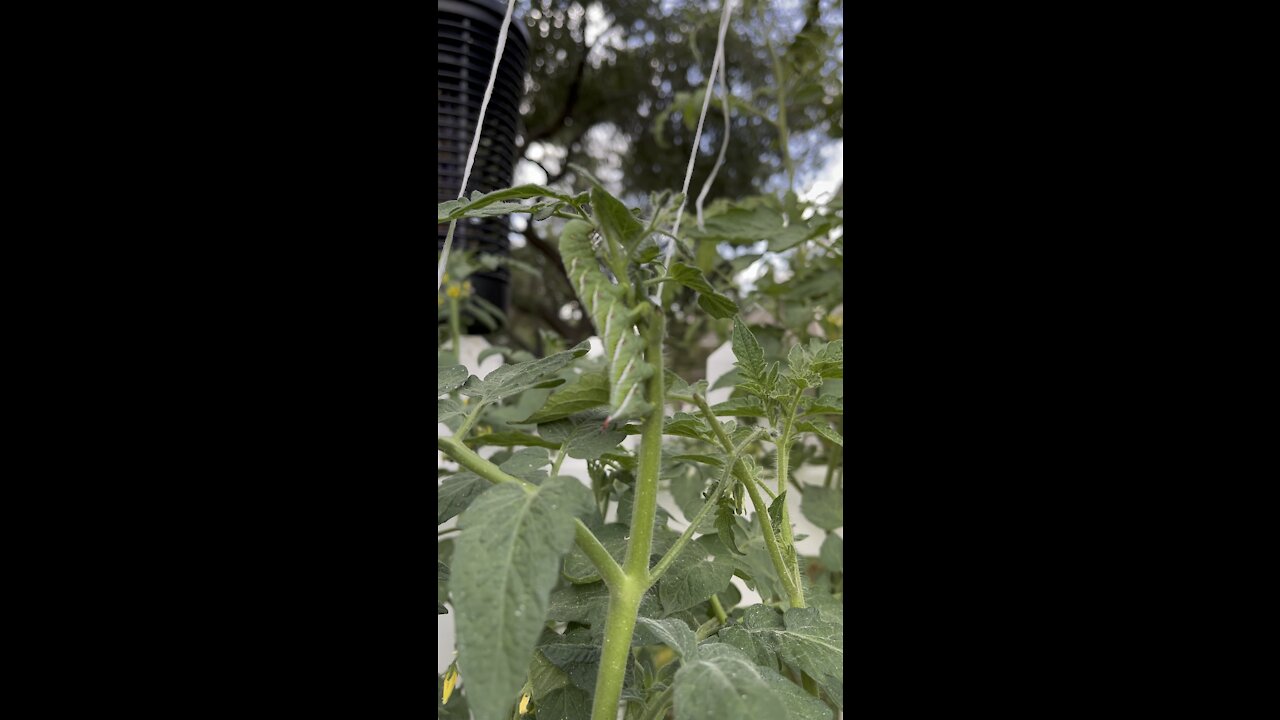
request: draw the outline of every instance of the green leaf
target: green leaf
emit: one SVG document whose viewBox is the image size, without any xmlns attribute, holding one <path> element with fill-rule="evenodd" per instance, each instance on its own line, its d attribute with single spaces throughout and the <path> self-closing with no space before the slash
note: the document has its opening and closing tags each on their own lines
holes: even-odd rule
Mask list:
<svg viewBox="0 0 1280 720">
<path fill-rule="evenodd" d="M 524 448 L 515 452 L 511 457 L 499 464 L 499 469 L 509 474 L 537 485 L 543 484 L 549 474 L 541 468 L 549 465 L 551 461 L 545 448 Z"/>
<path fill-rule="evenodd" d="M 646 233 L 643 238 L 632 253 L 632 257 L 635 262 L 639 264 L 643 264 L 651 262 L 658 258 L 661 251 L 661 246 L 654 233 Z"/>
<path fill-rule="evenodd" d="M 513 362 L 522 362 L 536 359 L 537 357 L 526 351 L 520 350 L 513 350 L 509 348 L 501 346 L 491 346 L 480 351 L 477 357 L 477 363 L 483 363 L 486 358 L 490 356 L 496 355 L 506 361 Z"/>
<path fill-rule="evenodd" d="M 494 446 L 501 447 L 513 447 L 520 446 L 559 450 L 559 444 L 529 433 L 517 431 L 500 431 L 489 433 L 471 435 L 464 439 L 464 444 L 470 447 Z"/>
<path fill-rule="evenodd" d="M 671 266 L 668 272 L 672 279 L 684 286 L 699 292 L 699 305 L 711 316 L 718 319 L 725 319 L 734 316 L 738 310 L 737 305 L 729 298 L 716 292 L 699 269 L 675 261 Z"/>
<path fill-rule="evenodd" d="M 732 506 L 722 502 L 717 509 L 716 523 L 717 535 L 730 551 L 738 555 L 746 555 L 743 551 L 739 549 L 735 535 L 735 520 L 736 515 Z"/>
<path fill-rule="evenodd" d="M 469 471 L 462 470 L 447 478 L 438 487 L 438 525 L 444 523 L 461 513 L 471 504 L 473 500 L 490 487 L 492 483 Z"/>
<path fill-rule="evenodd" d="M 727 611 L 732 611 L 742 600 L 742 596 L 736 585 L 731 583 L 724 591 L 717 594 L 723 608 Z"/>
<path fill-rule="evenodd" d="M 734 316 L 738 311 L 738 305 L 727 297 L 718 293 L 701 293 L 698 298 L 698 303 L 701 308 L 714 318 L 722 319 Z"/>
<path fill-rule="evenodd" d="M 830 531 L 843 526 L 843 493 L 842 489 L 811 486 L 806 486 L 804 492 L 801 504 L 801 509 L 806 518 L 822 529 Z"/>
<path fill-rule="evenodd" d="M 811 233 L 811 229 L 799 219 L 785 227 L 782 212 L 767 207 L 757 206 L 750 208 L 732 208 L 725 212 L 705 218 L 702 229 L 690 229 L 689 236 L 712 239 L 737 245 L 752 244 L 762 240 L 769 240 L 769 250 L 779 252 L 807 239 Z"/>
<path fill-rule="evenodd" d="M 506 397 L 537 387 L 544 387 L 544 380 L 547 376 L 557 372 L 578 357 L 586 354 L 591 346 L 585 341 L 568 351 L 554 354 L 548 357 L 528 362 L 504 365 L 496 369 L 482 380 L 472 377 L 462 386 L 461 391 L 464 395 L 479 398 L 481 403 L 491 403 Z M 558 378 L 553 381 L 558 385 L 564 381 Z"/>
<path fill-rule="evenodd" d="M 784 625 L 775 611 L 760 604 L 748 608 L 741 622 L 721 630 L 719 634 L 720 644 L 730 646 L 744 655 L 758 667 L 770 689 L 786 706 L 788 720 L 831 720 L 833 716 L 831 709 L 819 699 L 809 695 L 797 685 L 777 673 L 774 669 L 778 664 L 777 655 L 771 647 L 772 643 L 759 633 L 745 630 L 744 626 L 756 631 L 763 629 L 755 622 L 765 622 L 764 628 L 784 630 Z M 711 645 L 704 645 L 704 649 L 710 650 Z"/>
<path fill-rule="evenodd" d="M 534 213 L 561 205 L 560 201 L 553 201 L 528 204 L 512 201 L 497 201 L 479 206 L 475 203 L 456 209 L 451 213 L 449 222 L 454 219 L 493 217 L 507 215 L 515 213 Z"/>
<path fill-rule="evenodd" d="M 542 408 L 527 418 L 522 423 L 540 424 L 561 419 L 578 412 L 609 405 L 609 383 L 607 375 L 603 372 L 582 374 L 577 381 L 561 388 L 552 394 Z"/>
<path fill-rule="evenodd" d="M 697 659 L 685 662 L 676 674 L 674 681 L 674 715 L 681 720 L 723 720 L 727 718 L 767 718 L 771 720 L 788 717 L 786 704 L 773 691 L 764 676 L 764 669 L 755 665 L 737 649 L 723 643 L 711 643 L 702 648 Z"/>
<path fill-rule="evenodd" d="M 601 582 L 582 585 L 573 585 L 558 589 L 551 595 L 547 619 L 558 622 L 569 622 L 590 624 L 592 616 L 599 614 L 607 606 L 609 599 L 608 588 Z"/>
<path fill-rule="evenodd" d="M 480 212 L 484 208 L 501 202 L 541 197 L 547 197 L 566 202 L 572 199 L 569 196 L 539 185 L 529 184 L 496 191 L 486 194 L 474 193 L 469 200 L 451 200 L 438 204 L 438 224 L 466 217 L 481 217 L 487 214 L 506 214 L 499 212 Z M 505 212 L 527 212 L 540 205 L 526 206 L 515 203 L 506 203 L 515 207 Z"/>
<path fill-rule="evenodd" d="M 726 547 L 715 535 L 708 535 L 698 538 L 687 544 L 658 583 L 659 597 L 664 613 L 668 615 L 678 611 L 693 607 L 709 598 L 711 594 L 721 591 L 729 584 L 733 574 L 734 564 Z"/>
<path fill-rule="evenodd" d="M 827 343 L 822 343 L 816 339 L 811 339 L 808 350 L 811 358 L 811 369 L 822 377 L 828 379 L 843 378 L 843 340 L 838 340 Z"/>
<path fill-rule="evenodd" d="M 539 650 L 550 662 L 567 675 L 573 685 L 584 691 L 593 692 L 601 659 L 601 648 L 596 645 L 561 642 L 541 646 Z"/>
<path fill-rule="evenodd" d="M 843 439 L 839 432 L 838 432 L 826 422 L 818 423 L 805 421 L 797 423 L 796 427 L 800 430 L 814 433 L 843 448 Z"/>
<path fill-rule="evenodd" d="M 701 474 L 685 469 L 671 475 L 671 497 L 675 498 L 676 504 L 685 515 L 685 520 L 691 521 L 703 505 L 703 492 L 707 487 L 707 480 Z"/>
<path fill-rule="evenodd" d="M 735 558 L 735 568 L 752 578 L 746 581 L 748 587 L 756 591 L 766 600 L 773 598 L 785 599 L 787 595 L 784 587 L 776 572 L 763 538 L 758 516 L 753 516 L 749 525 L 746 542 L 739 544 L 746 554 Z"/>
<path fill-rule="evenodd" d="M 819 557 L 824 566 L 829 570 L 833 572 L 843 572 L 843 541 L 837 534 L 831 533 L 827 535 L 820 549 Z"/>
<path fill-rule="evenodd" d="M 581 459 L 597 459 L 603 454 L 612 450 L 627 436 L 617 428 L 605 429 L 604 422 L 608 415 L 607 411 L 590 411 L 573 415 L 563 419 L 539 425 L 538 432 L 549 441 L 563 444 L 569 457 Z"/>
<path fill-rule="evenodd" d="M 699 473 L 684 471 L 671 478 L 670 489 L 673 498 L 687 521 L 691 521 L 704 504 L 703 493 L 706 486 L 706 480 Z M 706 533 L 715 531 L 714 518 L 706 517 L 701 527 L 697 528 L 696 532 Z"/>
<path fill-rule="evenodd" d="M 746 379 L 758 379 L 764 374 L 765 366 L 763 350 L 754 335 L 740 319 L 735 317 L 731 341 L 733 352 L 737 361 L 736 365 Z"/>
<path fill-rule="evenodd" d="M 758 399 L 743 397 L 737 397 L 717 404 L 711 407 L 712 412 L 719 417 L 733 416 L 742 417 L 767 417 L 765 410 Z"/>
<path fill-rule="evenodd" d="M 555 477 L 529 493 L 512 483 L 496 484 L 477 498 L 458 520 L 462 531 L 456 542 L 451 590 L 456 615 L 459 661 L 477 720 L 506 720 L 513 699 L 522 686 L 536 642 L 547 617 L 551 591 L 559 576 L 560 560 L 572 546 L 575 532 L 574 516 L 593 512 L 593 502 L 589 491 L 573 478 Z"/>
<path fill-rule="evenodd" d="M 451 392 L 461 386 L 468 378 L 468 372 L 465 366 L 461 365 L 456 365 L 449 367 L 443 367 L 438 370 L 438 396 Z"/>
<path fill-rule="evenodd" d="M 722 641 L 742 650 L 755 662 L 767 665 L 773 664 L 776 657 L 796 671 L 805 672 L 817 682 L 838 707 L 843 707 L 843 625 L 822 614 L 815 608 L 790 608 L 780 617 L 776 611 L 761 604 L 747 609 L 740 623 L 720 631 L 719 636 Z"/>
<path fill-rule="evenodd" d="M 466 206 L 467 202 L 463 200 L 454 199 L 439 203 L 438 206 L 438 224 L 449 222 L 449 218 L 452 217 L 453 213 Z"/>
<path fill-rule="evenodd" d="M 735 386 L 741 381 L 742 377 L 740 369 L 734 368 L 717 379 L 711 386 L 712 390 Z"/>
<path fill-rule="evenodd" d="M 544 656 L 544 650 L 540 649 L 535 655 L 534 660 L 530 667 L 530 685 L 537 717 L 558 718 L 569 720 L 589 720 L 591 709 L 590 694 L 572 683 L 569 675 Z"/>
<path fill-rule="evenodd" d="M 783 512 L 786 502 L 787 491 L 785 490 L 775 498 L 768 508 L 768 512 L 772 526 L 776 536 L 780 536 L 783 531 Z"/>
<path fill-rule="evenodd" d="M 826 621 L 843 626 L 843 601 L 828 591 L 820 589 L 806 582 L 804 589 L 806 605 L 819 611 L 819 615 Z"/>
<path fill-rule="evenodd" d="M 816 681 L 838 707 L 843 708 L 843 624 L 832 622 L 819 614 L 819 610 L 815 608 L 789 608 L 784 612 L 785 631 L 776 631 L 778 652 L 782 660 L 795 669 L 806 673 Z"/>
<path fill-rule="evenodd" d="M 597 184 L 591 190 L 591 208 L 594 219 L 607 238 L 612 242 L 629 251 L 636 245 L 644 231 L 644 227 L 625 205 Z"/>
<path fill-rule="evenodd" d="M 723 467 L 726 455 L 723 453 L 719 456 L 703 454 L 693 453 L 691 454 L 683 454 L 672 456 L 671 459 L 674 462 L 694 462 L 712 466 L 718 468 Z"/>
<path fill-rule="evenodd" d="M 443 423 L 455 417 L 466 414 L 465 408 L 457 401 L 450 398 L 439 398 L 438 402 L 437 423 Z"/>
<path fill-rule="evenodd" d="M 799 686 L 784 677 L 768 666 L 760 669 L 768 686 L 787 708 L 786 720 L 832 720 L 834 713 L 824 702 L 810 695 Z"/>
<path fill-rule="evenodd" d="M 796 345 L 789 351 L 787 359 L 787 369 L 782 376 L 792 383 L 794 387 L 801 389 L 819 387 L 822 383 L 821 375 L 814 369 L 813 356 L 801 345 Z"/>
<path fill-rule="evenodd" d="M 450 575 L 449 567 L 442 562 L 438 560 L 438 614 L 446 614 L 449 612 L 442 601 L 447 598 L 447 591 L 445 587 Z"/>
<path fill-rule="evenodd" d="M 745 653 L 756 665 L 777 666 L 776 649 L 771 636 L 761 631 L 768 630 L 781 630 L 785 628 L 780 614 L 775 610 L 763 604 L 756 604 L 745 609 L 739 621 L 720 630 L 718 637 L 721 641 L 733 645 Z"/>
<path fill-rule="evenodd" d="M 583 585 L 571 585 L 556 590 L 552 593 L 547 616 L 548 620 L 559 622 L 571 622 L 592 626 L 592 637 L 602 637 L 609 599 L 608 590 L 602 581 Z M 652 617 L 660 612 L 653 591 L 648 591 L 641 600 L 639 614 Z"/>
<path fill-rule="evenodd" d="M 828 414 L 834 414 L 843 415 L 843 399 L 838 397 L 825 394 L 811 401 L 805 413 L 809 415 Z"/>
<path fill-rule="evenodd" d="M 779 235 L 769 239 L 768 249 L 772 252 L 778 253 L 783 252 L 806 240 L 819 235 L 813 228 L 809 227 L 801 220 L 784 229 Z"/>
<path fill-rule="evenodd" d="M 661 644 L 669 646 L 683 658 L 689 660 L 697 656 L 698 648 L 695 634 L 683 621 L 672 618 L 657 620 L 640 616 L 635 627 L 632 644 L 637 646 Z"/>
<path fill-rule="evenodd" d="M 688 413 L 676 412 L 673 417 L 665 421 L 663 435 L 673 435 L 709 441 L 713 440 L 712 432 L 705 422 L 699 417 Z"/>
</svg>

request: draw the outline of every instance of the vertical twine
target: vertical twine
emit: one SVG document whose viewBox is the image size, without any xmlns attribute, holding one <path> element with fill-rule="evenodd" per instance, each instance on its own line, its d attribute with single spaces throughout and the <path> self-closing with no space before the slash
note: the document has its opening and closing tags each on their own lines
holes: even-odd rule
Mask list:
<svg viewBox="0 0 1280 720">
<path fill-rule="evenodd" d="M 686 173 L 682 190 L 683 198 L 673 226 L 672 235 L 677 238 L 684 207 L 687 203 L 687 195 L 696 158 L 706 114 L 709 106 L 716 75 L 723 61 L 724 49 L 724 42 L 727 31 L 733 0 L 724 0 L 723 10 L 716 50 L 711 71 L 708 75 L 707 89 L 701 111 Z M 669 266 L 671 257 L 674 253 L 674 243 L 670 243 L 662 263 L 665 267 Z"/>
</svg>

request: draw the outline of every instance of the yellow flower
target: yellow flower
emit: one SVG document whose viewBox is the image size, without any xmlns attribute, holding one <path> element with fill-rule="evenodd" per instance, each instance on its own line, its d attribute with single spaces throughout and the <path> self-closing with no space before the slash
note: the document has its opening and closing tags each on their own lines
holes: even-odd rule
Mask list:
<svg viewBox="0 0 1280 720">
<path fill-rule="evenodd" d="M 461 297 L 461 288 L 456 284 L 450 284 L 446 290 L 446 295 L 451 298 L 455 299 Z"/>
<path fill-rule="evenodd" d="M 519 709 L 519 714 L 524 715 L 528 713 L 528 709 L 530 698 L 531 697 L 529 693 L 524 693 L 521 698 Z"/>
<path fill-rule="evenodd" d="M 452 664 L 447 671 L 444 680 L 443 689 L 442 704 L 447 704 L 455 686 L 458 677 L 458 673 L 456 668 L 456 664 Z"/>
<path fill-rule="evenodd" d="M 438 307 L 443 306 L 445 301 L 443 296 L 438 295 Z"/>
<path fill-rule="evenodd" d="M 473 290 L 473 287 L 471 282 L 468 280 L 464 281 L 462 287 L 464 292 L 468 295 L 472 294 Z"/>
<path fill-rule="evenodd" d="M 441 277 L 441 281 L 443 282 L 447 282 L 449 278 L 448 274 L 444 273 Z"/>
</svg>

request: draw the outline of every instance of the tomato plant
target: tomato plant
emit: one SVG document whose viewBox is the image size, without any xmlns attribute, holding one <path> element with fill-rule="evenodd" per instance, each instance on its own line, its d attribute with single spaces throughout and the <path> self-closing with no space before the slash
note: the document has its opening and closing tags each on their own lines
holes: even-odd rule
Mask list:
<svg viewBox="0 0 1280 720">
<path fill-rule="evenodd" d="M 460 365 L 443 364 L 438 375 L 438 419 L 452 430 L 437 446 L 460 467 L 439 485 L 439 523 L 460 516 L 448 563 L 439 562 L 440 582 L 457 614 L 458 673 L 441 681 L 482 720 L 525 714 L 547 717 L 614 717 L 621 700 L 629 717 L 662 717 L 673 707 L 677 717 L 828 717 L 843 704 L 842 542 L 832 534 L 816 560 L 798 556 L 787 499 L 789 492 L 804 492 L 802 507 L 812 522 L 829 531 L 841 526 L 840 485 L 802 486 L 793 476 L 797 446 L 802 460 L 816 456 L 801 442 L 811 437 L 829 457 L 844 441 L 830 420 L 844 412 L 841 395 L 822 392 L 843 375 L 843 341 L 813 338 L 769 351 L 738 315 L 740 309 L 694 266 L 662 257 L 680 243 L 660 229 L 670 206 L 641 217 L 599 185 L 574 196 L 539 186 L 523 186 L 440 205 L 441 221 L 504 209 L 569 217 L 560 234 L 560 250 L 581 301 L 602 336 L 603 356 L 587 359 L 588 343 L 542 358 L 509 363 L 479 379 Z M 711 406 L 705 381 L 690 385 L 663 367 L 667 304 L 678 291 L 695 292 L 700 313 L 731 322 L 737 380 L 730 400 Z M 660 486 L 679 483 L 689 526 L 676 533 L 656 502 Z M 809 225 L 798 219 L 786 228 L 801 242 L 830 230 L 829 220 Z M 566 456 L 588 460 L 589 484 L 558 472 Z M 760 594 L 763 602 L 742 608 L 731 580 L 737 574 Z M 709 217 L 704 227 L 735 229 L 737 208 Z M 476 449 L 487 446 L 512 447 L 486 459 Z M 629 433 L 641 436 L 635 451 L 622 446 Z M 752 223 L 765 216 L 759 204 L 747 215 Z"/>
<path fill-rule="evenodd" d="M 438 204 L 438 223 L 520 212 L 554 230 L 563 267 L 579 305 L 599 336 L 603 352 L 590 355 L 588 342 L 542 356 L 502 350 L 508 362 L 481 379 L 457 363 L 459 312 L 467 297 L 464 272 L 442 286 L 438 309 L 450 328 L 441 338 L 437 420 L 450 430 L 437 443 L 448 463 L 439 470 L 438 524 L 457 523 L 439 533 L 438 612 L 456 614 L 457 660 L 438 680 L 439 717 L 511 718 L 629 720 L 720 718 L 834 718 L 843 708 L 843 539 L 833 532 L 843 526 L 843 195 L 804 202 L 793 190 L 796 172 L 788 141 L 787 111 L 809 87 L 770 46 L 776 73 L 774 115 L 763 113 L 777 128 L 788 190 L 715 203 L 686 217 L 684 195 L 653 196 L 647 208 L 630 207 L 582 169 L 585 188 L 575 193 L 533 183 Z M 715 384 L 686 381 L 666 363 L 688 332 L 729 338 L 736 369 Z M 786 256 L 787 277 L 766 273 L 751 292 L 736 291 L 724 280 L 742 267 L 742 253 L 763 244 L 753 259 Z M 816 557 L 801 555 L 792 517 L 795 508 L 827 534 Z M 671 492 L 684 518 L 675 517 L 657 503 L 661 489 Z M 562 473 L 566 457 L 585 461 L 586 478 Z M 728 400 L 712 404 L 706 396 L 719 386 L 732 388 Z M 821 485 L 800 478 L 804 466 L 821 467 Z M 760 598 L 746 601 L 734 578 Z M 673 336 L 676 322 L 690 330 Z"/>
</svg>

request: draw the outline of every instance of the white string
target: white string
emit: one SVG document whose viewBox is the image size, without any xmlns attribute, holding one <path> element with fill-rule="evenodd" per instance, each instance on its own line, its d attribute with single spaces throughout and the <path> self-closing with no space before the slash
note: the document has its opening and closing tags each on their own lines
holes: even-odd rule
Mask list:
<svg viewBox="0 0 1280 720">
<path fill-rule="evenodd" d="M 703 229 L 703 203 L 719 170 L 722 166 L 725 158 L 730 137 L 730 110 L 728 89 L 726 73 L 726 63 L 722 61 L 719 65 L 719 75 L 723 97 L 723 112 L 725 120 L 724 136 L 721 149 L 718 158 L 697 199 L 696 206 L 696 216 L 699 229 Z"/>
<path fill-rule="evenodd" d="M 498 36 L 496 53 L 488 83 L 482 102 L 472 143 L 468 155 L 458 199 L 463 199 L 476 154 L 486 112 L 495 84 L 500 62 L 503 54 L 516 0 L 509 0 L 507 10 Z M 453 220 L 450 224 L 438 266 L 437 293 L 441 287 L 457 221 Z"/>
<path fill-rule="evenodd" d="M 672 235 L 678 237 L 678 232 L 681 219 L 687 199 L 687 195 L 705 118 L 709 105 L 718 68 L 723 61 L 724 49 L 724 42 L 727 31 L 733 0 L 724 0 L 724 5 L 716 50 L 711 71 L 708 75 L 708 85 L 703 104 L 687 169 L 682 191 L 683 197 L 674 224 Z M 671 242 L 664 257 L 663 265 L 668 267 L 676 245 Z"/>
</svg>

